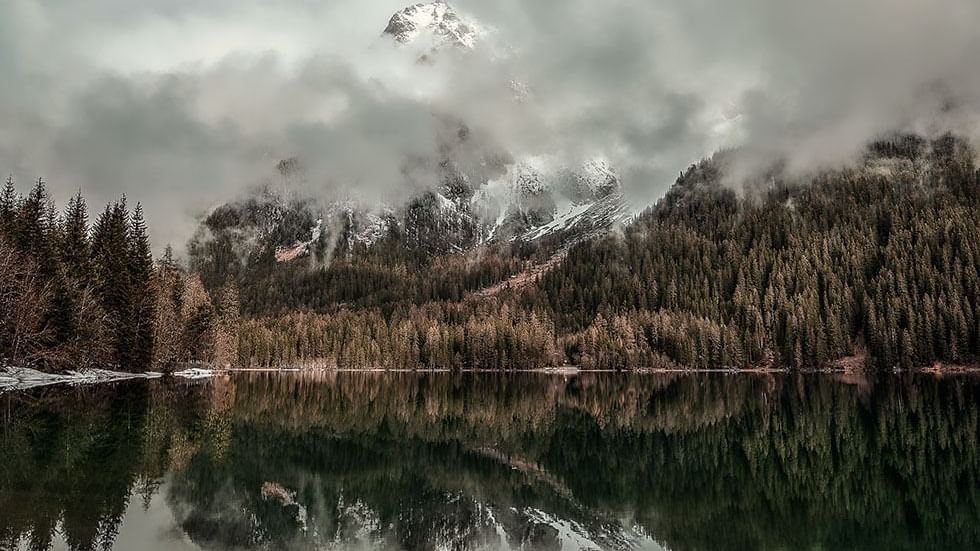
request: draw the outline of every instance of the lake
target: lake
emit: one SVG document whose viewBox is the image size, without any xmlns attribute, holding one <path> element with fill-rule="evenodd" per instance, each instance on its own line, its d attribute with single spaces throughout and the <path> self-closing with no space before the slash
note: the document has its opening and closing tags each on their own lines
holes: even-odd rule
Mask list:
<svg viewBox="0 0 980 551">
<path fill-rule="evenodd" d="M 242 373 L 201 381 L 144 381 L 85 387 L 51 387 L 0 395 L 0 549 L 297 549 L 669 549 L 673 550 L 830 549 L 980 549 L 979 379 L 969 376 L 722 375 L 361 373 Z"/>
</svg>

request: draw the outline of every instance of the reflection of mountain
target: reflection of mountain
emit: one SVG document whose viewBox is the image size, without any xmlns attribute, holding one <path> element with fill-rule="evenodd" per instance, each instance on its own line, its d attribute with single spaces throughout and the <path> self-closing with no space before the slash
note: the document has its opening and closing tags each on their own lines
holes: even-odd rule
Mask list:
<svg viewBox="0 0 980 551">
<path fill-rule="evenodd" d="M 642 531 L 577 503 L 572 496 L 555 496 L 553 487 L 533 474 L 510 468 L 496 458 L 471 452 L 456 442 L 435 443 L 391 437 L 341 437 L 318 431 L 293 435 L 249 429 L 236 434 L 236 453 L 229 463 L 200 465 L 175 478 L 170 497 L 192 539 L 209 547 L 218 542 L 231 546 L 248 543 L 248 539 L 277 547 L 320 548 L 336 543 L 382 545 L 387 543 L 407 549 L 513 547 L 531 543 L 536 547 L 570 540 L 593 541 L 601 548 L 626 548 L 629 541 L 642 541 Z M 203 499 L 202 488 L 214 488 L 214 496 Z M 269 486 L 283 489 L 270 497 Z"/>
<path fill-rule="evenodd" d="M 73 549 L 91 549 L 91 542 L 112 543 L 131 496 L 151 496 L 166 473 L 163 490 L 180 530 L 205 549 L 293 549 L 371 547 L 391 549 L 566 548 L 578 546 L 614 549 L 662 545 L 671 549 L 970 549 L 980 544 L 977 437 L 980 426 L 980 387 L 973 378 L 884 378 L 845 386 L 828 378 L 728 376 L 662 377 L 587 375 L 565 378 L 540 375 L 305 374 L 240 376 L 193 387 L 156 386 L 151 394 L 107 388 L 5 395 L 7 417 L 0 456 L 0 549 L 34 533 L 41 549 L 59 524 Z"/>
</svg>

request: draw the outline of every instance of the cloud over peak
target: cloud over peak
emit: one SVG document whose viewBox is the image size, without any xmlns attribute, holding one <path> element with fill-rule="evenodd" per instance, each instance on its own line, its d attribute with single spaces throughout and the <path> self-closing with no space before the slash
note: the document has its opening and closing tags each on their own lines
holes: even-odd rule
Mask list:
<svg viewBox="0 0 980 551">
<path fill-rule="evenodd" d="M 198 213 L 273 175 L 277 160 L 298 155 L 309 170 L 311 186 L 326 193 L 349 189 L 379 202 L 425 184 L 426 174 L 406 175 L 405 160 L 438 156 L 447 118 L 464 122 L 482 142 L 513 153 L 564 157 L 571 164 L 599 154 L 619 169 L 625 187 L 638 202 L 655 200 L 683 167 L 721 147 L 739 146 L 759 159 L 786 158 L 791 166 L 807 167 L 846 162 L 872 137 L 891 130 L 954 131 L 973 137 L 980 112 L 980 76 L 971 67 L 980 53 L 980 7 L 973 0 L 826 2 L 668 0 L 663 2 L 558 0 L 536 2 L 459 0 L 453 4 L 462 22 L 494 29 L 468 52 L 448 51 L 433 62 L 419 63 L 420 50 L 383 39 L 382 32 L 403 2 L 210 0 L 94 0 L 90 2 L 9 0 L 0 4 L 0 117 L 0 167 L 25 179 L 44 175 L 61 198 L 80 186 L 95 203 L 125 193 L 144 202 L 157 244 L 186 239 Z"/>
</svg>

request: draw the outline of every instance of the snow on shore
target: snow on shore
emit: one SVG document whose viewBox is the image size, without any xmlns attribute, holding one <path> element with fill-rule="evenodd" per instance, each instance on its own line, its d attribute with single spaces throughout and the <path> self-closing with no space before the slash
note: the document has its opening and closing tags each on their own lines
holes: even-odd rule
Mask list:
<svg viewBox="0 0 980 551">
<path fill-rule="evenodd" d="M 129 373 L 100 369 L 86 369 L 56 374 L 42 372 L 31 368 L 9 367 L 0 367 L 0 392 L 28 389 L 59 384 L 78 385 L 83 385 L 139 379 L 151 379 L 159 378 L 164 375 L 156 372 L 136 373 Z M 212 370 L 197 368 L 193 368 L 174 373 L 175 377 L 190 379 L 199 379 L 211 377 L 216 373 Z"/>
<path fill-rule="evenodd" d="M 141 378 L 150 378 L 149 374 L 119 372 L 101 369 L 85 369 L 57 374 L 47 373 L 28 368 L 7 367 L 0 369 L 0 391 L 13 390 L 21 390 L 57 384 L 81 385 Z"/>
<path fill-rule="evenodd" d="M 203 368 L 191 368 L 173 373 L 173 376 L 188 379 L 201 379 L 213 377 L 217 372 L 214 370 Z"/>
</svg>

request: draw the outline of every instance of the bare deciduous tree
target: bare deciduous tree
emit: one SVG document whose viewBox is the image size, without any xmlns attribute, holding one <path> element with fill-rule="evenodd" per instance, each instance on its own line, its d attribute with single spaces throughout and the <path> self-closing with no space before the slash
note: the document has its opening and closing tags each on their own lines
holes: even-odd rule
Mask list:
<svg viewBox="0 0 980 551">
<path fill-rule="evenodd" d="M 20 254 L 11 246 L 0 239 L 0 356 L 12 364 L 24 364 L 39 360 L 44 353 L 46 340 L 50 337 L 51 331 L 45 322 L 45 313 L 48 309 L 51 299 L 51 286 L 43 282 L 34 262 Z"/>
</svg>

